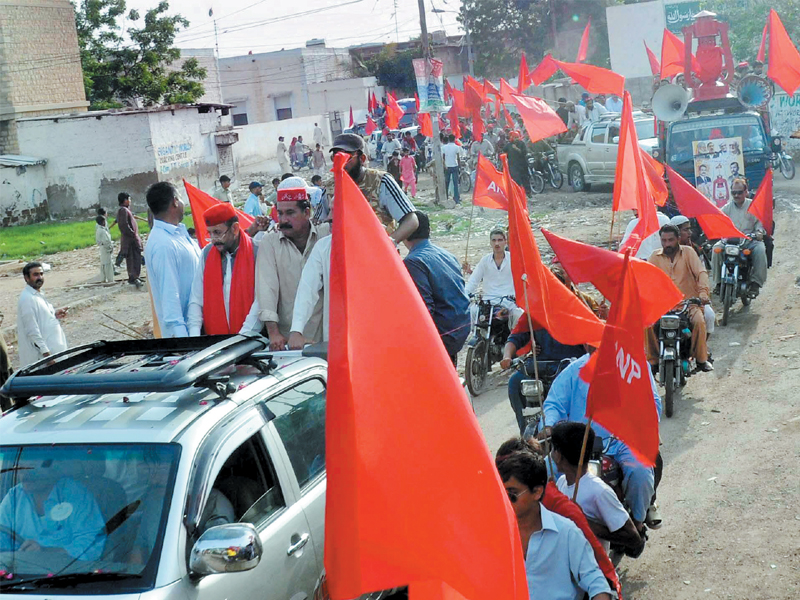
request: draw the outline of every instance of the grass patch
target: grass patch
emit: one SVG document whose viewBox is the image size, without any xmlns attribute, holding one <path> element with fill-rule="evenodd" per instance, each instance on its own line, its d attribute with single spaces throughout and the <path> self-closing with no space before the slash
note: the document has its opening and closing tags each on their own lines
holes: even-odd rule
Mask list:
<svg viewBox="0 0 800 600">
<path fill-rule="evenodd" d="M 48 223 L 11 227 L 0 228 L 0 259 L 28 259 L 50 254 L 84 248 L 95 245 L 95 220 Z M 140 235 L 149 234 L 149 228 L 146 222 L 138 221 Z M 183 222 L 188 227 L 193 227 L 192 215 L 187 212 Z M 120 237 L 119 227 L 114 227 L 111 231 L 112 239 L 118 241 Z M 146 212 L 138 215 L 146 219 Z M 115 218 L 111 215 L 111 222 Z"/>
</svg>

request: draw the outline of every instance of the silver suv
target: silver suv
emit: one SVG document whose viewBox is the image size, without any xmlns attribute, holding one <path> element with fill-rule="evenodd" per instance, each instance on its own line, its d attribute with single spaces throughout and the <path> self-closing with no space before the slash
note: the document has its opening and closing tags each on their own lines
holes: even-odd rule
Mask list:
<svg viewBox="0 0 800 600">
<path fill-rule="evenodd" d="M 313 598 L 323 567 L 325 492 L 325 408 L 327 363 L 312 352 L 270 353 L 263 337 L 232 337 L 103 342 L 76 348 L 21 370 L 2 388 L 17 404 L 0 419 L 0 593 L 6 598 L 103 595 L 123 598 L 200 600 Z"/>
</svg>

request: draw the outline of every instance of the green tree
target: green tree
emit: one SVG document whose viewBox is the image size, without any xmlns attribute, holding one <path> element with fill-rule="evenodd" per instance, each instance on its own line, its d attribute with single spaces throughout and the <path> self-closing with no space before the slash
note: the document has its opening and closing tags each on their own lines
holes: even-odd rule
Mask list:
<svg viewBox="0 0 800 600">
<path fill-rule="evenodd" d="M 162 1 L 155 7 L 147 11 L 142 19 L 138 11 L 132 9 L 126 14 L 126 0 L 80 0 L 76 7 L 76 20 L 86 94 L 92 109 L 118 107 L 138 101 L 148 106 L 164 103 L 192 103 L 204 94 L 202 83 L 207 74 L 194 58 L 184 61 L 178 69 L 169 67 L 181 57 L 180 50 L 172 45 L 179 30 L 188 26 L 188 21 L 180 15 L 167 15 L 168 1 Z M 118 21 L 121 16 L 133 24 L 126 29 L 127 40 L 123 37 Z"/>
<path fill-rule="evenodd" d="M 409 95 L 413 94 L 417 89 L 412 60 L 416 58 L 422 58 L 422 47 L 399 51 L 396 44 L 388 44 L 376 55 L 364 61 L 363 68 L 368 74 L 376 77 L 379 85 L 389 90 L 396 90 Z"/>
</svg>

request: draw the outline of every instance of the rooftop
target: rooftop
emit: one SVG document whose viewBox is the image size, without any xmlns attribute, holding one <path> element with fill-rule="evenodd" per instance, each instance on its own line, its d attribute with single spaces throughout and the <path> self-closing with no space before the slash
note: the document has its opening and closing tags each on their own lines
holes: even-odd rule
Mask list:
<svg viewBox="0 0 800 600">
<path fill-rule="evenodd" d="M 194 109 L 201 113 L 207 113 L 219 109 L 225 114 L 233 105 L 229 104 L 209 103 L 198 103 L 196 104 L 179 104 L 163 105 L 148 107 L 129 107 L 96 111 L 92 111 L 32 117 L 17 120 L 20 121 L 43 121 L 50 120 L 54 121 L 65 120 L 82 119 L 124 116 L 171 111 Z"/>
</svg>

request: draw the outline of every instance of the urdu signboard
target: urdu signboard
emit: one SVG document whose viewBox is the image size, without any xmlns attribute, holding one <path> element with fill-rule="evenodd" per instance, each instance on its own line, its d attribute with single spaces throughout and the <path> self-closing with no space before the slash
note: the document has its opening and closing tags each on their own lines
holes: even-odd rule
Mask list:
<svg viewBox="0 0 800 600">
<path fill-rule="evenodd" d="M 664 3 L 666 26 L 668 30 L 674 33 L 681 33 L 684 26 L 691 25 L 694 21 L 694 15 L 700 12 L 700 1 L 693 0 L 688 2 L 672 3 Z"/>
</svg>

